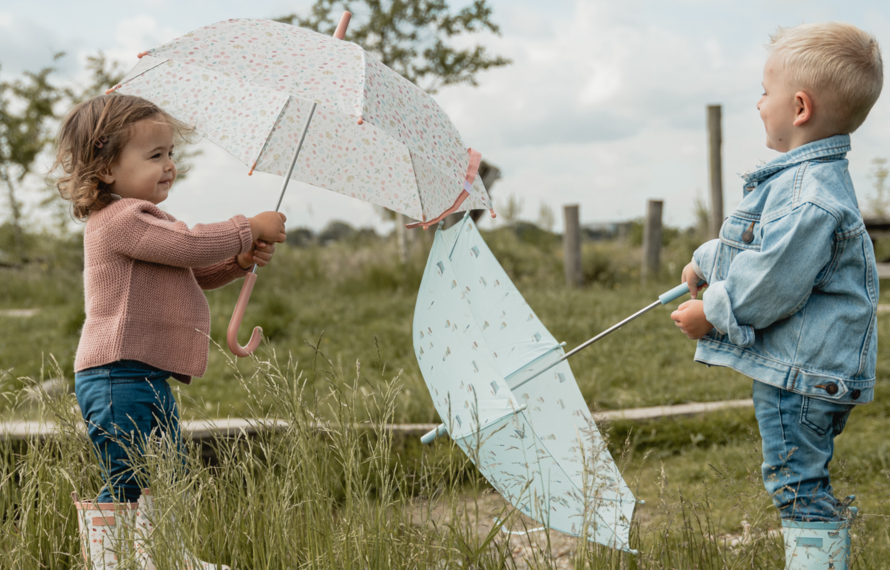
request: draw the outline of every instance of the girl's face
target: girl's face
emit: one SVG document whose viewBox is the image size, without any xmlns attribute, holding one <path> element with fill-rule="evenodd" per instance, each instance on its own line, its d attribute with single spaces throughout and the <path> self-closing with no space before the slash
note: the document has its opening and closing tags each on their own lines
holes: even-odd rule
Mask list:
<svg viewBox="0 0 890 570">
<path fill-rule="evenodd" d="M 172 158 L 174 133 L 172 128 L 161 121 L 153 119 L 145 119 L 133 125 L 130 139 L 123 148 L 118 158 L 111 166 L 109 172 L 102 175 L 102 180 L 108 185 L 111 192 L 125 198 L 134 198 L 148 201 L 154 204 L 159 204 L 165 200 L 177 174 L 176 168 Z"/>
</svg>

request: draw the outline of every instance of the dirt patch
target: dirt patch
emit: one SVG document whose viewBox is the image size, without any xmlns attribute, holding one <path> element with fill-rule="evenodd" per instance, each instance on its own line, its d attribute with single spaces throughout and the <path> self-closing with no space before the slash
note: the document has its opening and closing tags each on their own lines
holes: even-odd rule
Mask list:
<svg viewBox="0 0 890 570">
<path fill-rule="evenodd" d="M 434 504 L 422 499 L 415 501 L 411 515 L 415 524 L 433 524 L 442 528 L 456 521 L 463 528 L 472 529 L 476 532 L 478 543 L 482 543 L 495 527 L 502 527 L 491 541 L 500 546 L 498 550 L 507 545 L 517 569 L 523 570 L 543 566 L 556 569 L 572 569 L 574 556 L 578 546 L 578 538 L 553 530 L 541 530 L 542 525 L 518 512 L 496 492 L 489 490 L 483 492 L 477 499 L 470 496 L 464 497 L 459 504 Z M 506 532 L 502 529 L 504 520 L 507 520 Z"/>
</svg>

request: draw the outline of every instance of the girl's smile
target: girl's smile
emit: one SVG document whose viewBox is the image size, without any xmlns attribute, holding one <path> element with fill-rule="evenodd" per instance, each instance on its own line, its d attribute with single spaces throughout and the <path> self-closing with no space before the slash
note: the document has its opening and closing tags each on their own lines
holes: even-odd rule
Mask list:
<svg viewBox="0 0 890 570">
<path fill-rule="evenodd" d="M 108 186 L 110 191 L 124 198 L 135 198 L 158 204 L 165 200 L 177 174 L 176 168 L 173 160 L 174 134 L 172 127 L 161 121 L 150 119 L 145 119 L 134 124 L 131 131 L 131 137 L 122 150 L 118 159 L 111 165 L 110 170 L 102 175 L 102 179 Z"/>
</svg>

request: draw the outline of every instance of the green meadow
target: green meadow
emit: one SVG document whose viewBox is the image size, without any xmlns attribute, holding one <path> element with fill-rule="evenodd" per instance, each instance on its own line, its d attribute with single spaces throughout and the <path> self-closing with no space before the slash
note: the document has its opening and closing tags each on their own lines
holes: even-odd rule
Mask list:
<svg viewBox="0 0 890 570">
<path fill-rule="evenodd" d="M 224 347 L 226 329 L 241 283 L 207 293 L 212 315 L 210 362 L 204 377 L 176 387 L 184 418 L 248 417 L 286 419 L 291 428 L 250 439 L 215 440 L 216 460 L 208 465 L 195 445 L 189 448 L 189 476 L 170 479 L 176 459 L 162 452 L 144 459 L 154 487 L 182 512 L 184 540 L 208 560 L 243 568 L 783 568 L 779 520 L 760 482 L 760 440 L 752 408 L 640 422 L 620 421 L 600 425 L 629 485 L 645 503 L 637 508 L 632 535 L 638 557 L 573 540 L 511 537 L 498 531 L 491 510 L 514 525 L 532 524 L 493 502 L 489 488 L 467 459 L 446 440 L 429 447 L 379 428 L 347 429 L 352 424 L 430 423 L 439 421 L 414 358 L 411 329 L 415 298 L 432 236 L 431 232 L 415 237 L 410 264 L 398 263 L 394 241 L 363 232 L 328 244 L 281 244 L 272 265 L 262 270 L 241 330 L 242 343 L 253 326 L 263 326 L 267 339 L 255 358 L 235 361 Z M 31 236 L 37 261 L 20 268 L 0 268 L 0 310 L 37 309 L 31 316 L 3 316 L 0 334 L 1 407 L 7 417 L 43 417 L 58 422 L 58 432 L 44 441 L 0 445 L 0 568 L 77 568 L 76 524 L 69 495 L 74 489 L 87 498 L 99 489 L 98 467 L 90 460 L 88 442 L 73 431 L 80 418 L 71 394 L 43 395 L 36 383 L 55 377 L 73 384 L 73 361 L 83 317 L 82 254 L 78 237 Z M 692 234 L 671 232 L 664 248 L 660 280 L 643 286 L 639 282 L 640 250 L 633 242 L 584 242 L 585 288 L 565 288 L 559 237 L 526 224 L 484 232 L 488 244 L 543 322 L 569 349 L 643 307 L 673 285 L 697 242 Z M 694 344 L 679 333 L 668 317 L 672 307 L 655 310 L 573 357 L 572 367 L 588 407 L 597 411 L 750 397 L 751 381 L 733 371 L 694 364 Z M 890 415 L 890 350 L 881 344 L 875 402 L 854 411 L 837 445 L 832 471 L 836 494 L 856 494 L 861 516 L 854 525 L 854 568 L 882 568 L 890 550 L 890 445 L 885 435 Z M 879 336 L 887 338 L 889 316 L 880 315 Z"/>
</svg>

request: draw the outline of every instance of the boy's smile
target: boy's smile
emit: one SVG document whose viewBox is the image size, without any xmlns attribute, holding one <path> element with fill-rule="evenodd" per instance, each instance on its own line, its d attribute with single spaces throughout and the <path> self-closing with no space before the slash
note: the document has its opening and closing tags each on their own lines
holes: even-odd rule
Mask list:
<svg viewBox="0 0 890 570">
<path fill-rule="evenodd" d="M 773 53 L 767 60 L 764 68 L 762 85 L 764 90 L 763 94 L 757 106 L 766 131 L 767 138 L 766 143 L 767 147 L 780 152 L 787 152 L 792 149 L 791 142 L 794 124 L 797 114 L 795 103 L 795 95 L 788 87 L 784 75 L 784 65 Z"/>
<path fill-rule="evenodd" d="M 174 133 L 170 125 L 156 119 L 145 119 L 133 125 L 130 139 L 121 151 L 119 158 L 110 166 L 110 172 L 103 175 L 102 179 L 109 187 L 110 191 L 124 198 L 134 198 L 148 201 L 154 204 L 159 204 L 165 200 L 177 174 L 176 168 L 172 158 Z"/>
</svg>

